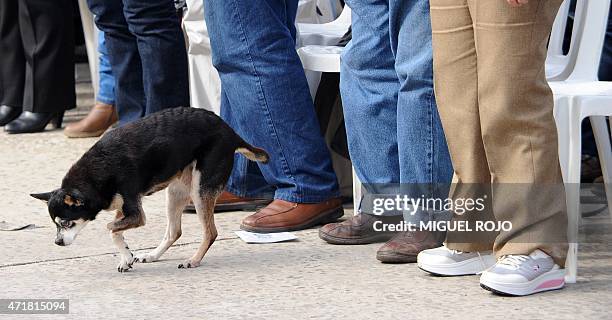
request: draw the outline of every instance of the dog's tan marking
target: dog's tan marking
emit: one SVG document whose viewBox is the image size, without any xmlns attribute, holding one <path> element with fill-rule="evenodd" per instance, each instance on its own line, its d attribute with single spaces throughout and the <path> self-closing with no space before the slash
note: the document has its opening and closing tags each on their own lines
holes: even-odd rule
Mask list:
<svg viewBox="0 0 612 320">
<path fill-rule="evenodd" d="M 179 171 L 179 172 L 166 181 L 153 185 L 145 194 L 145 196 L 148 196 L 153 194 L 166 188 L 175 180 L 181 177 L 183 173 L 183 171 Z"/>
<path fill-rule="evenodd" d="M 137 215 L 124 216 L 122 212 L 118 211 L 117 212 L 119 216 L 119 212 L 122 218 L 114 220 L 114 221 L 107 224 L 108 230 L 115 232 L 128 230 L 129 229 L 137 228 L 146 225 L 146 218 L 144 213 L 140 207 L 140 211 Z"/>
<path fill-rule="evenodd" d="M 123 197 L 119 194 L 115 194 L 108 208 L 104 209 L 107 211 L 111 211 L 122 210 L 122 209 L 124 202 Z"/>
<path fill-rule="evenodd" d="M 146 225 L 146 217 L 143 210 L 139 198 L 138 209 L 138 213 L 127 216 L 125 216 L 121 208 L 117 209 L 116 214 L 115 220 L 107 224 L 107 229 L 113 232 L 125 231 L 126 230 Z"/>
<path fill-rule="evenodd" d="M 76 200 L 69 195 L 65 195 L 64 199 L 64 203 L 69 206 L 82 206 L 83 204 L 80 200 Z"/>
<path fill-rule="evenodd" d="M 260 162 L 267 162 L 269 157 L 261 155 L 258 155 L 249 149 L 240 147 L 241 148 L 237 148 L 235 152 L 238 153 L 242 154 L 247 158 L 253 161 Z"/>
</svg>

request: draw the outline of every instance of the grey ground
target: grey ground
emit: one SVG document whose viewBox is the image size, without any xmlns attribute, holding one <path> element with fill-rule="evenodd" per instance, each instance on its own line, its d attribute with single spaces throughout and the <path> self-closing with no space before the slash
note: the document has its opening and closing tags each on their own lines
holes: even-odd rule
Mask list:
<svg viewBox="0 0 612 320">
<path fill-rule="evenodd" d="M 245 244 L 233 234 L 248 211 L 216 214 L 220 236 L 205 258 L 202 266 L 195 269 L 177 269 L 177 265 L 194 252 L 200 240 L 200 227 L 195 215 L 184 215 L 183 236 L 160 261 L 152 264 L 137 264 L 130 273 L 121 274 L 116 271 L 118 258 L 105 229 L 112 216 L 104 212 L 84 230 L 72 246 L 60 247 L 53 244 L 54 231 L 44 205 L 29 197 L 27 193 L 48 191 L 57 187 L 68 169 L 97 139 L 68 140 L 57 130 L 38 134 L 9 136 L 0 132 L 0 219 L 13 223 L 34 223 L 41 228 L 10 232 L 0 231 L 0 298 L 70 298 L 70 315 L 0 315 L 0 319 L 59 319 L 63 318 L 86 319 L 116 318 L 127 319 L 173 318 L 224 319 L 301 319 L 314 318 L 383 319 L 461 318 L 578 319 L 610 319 L 612 295 L 612 230 L 607 213 L 586 220 L 581 232 L 589 235 L 590 243 L 580 247 L 579 281 L 563 290 L 524 298 L 498 297 L 479 288 L 478 277 L 446 278 L 428 276 L 413 265 L 382 265 L 374 259 L 379 244 L 349 247 L 328 245 L 319 240 L 316 229 L 297 232 L 300 241 L 265 245 Z M 130 247 L 138 252 L 154 247 L 162 237 L 165 228 L 164 195 L 159 193 L 146 199 L 144 205 L 147 216 L 147 226 L 125 234 Z M 84 115 L 92 101 L 90 86 L 79 84 L 79 109 L 70 112 L 68 121 L 76 120 Z"/>
</svg>

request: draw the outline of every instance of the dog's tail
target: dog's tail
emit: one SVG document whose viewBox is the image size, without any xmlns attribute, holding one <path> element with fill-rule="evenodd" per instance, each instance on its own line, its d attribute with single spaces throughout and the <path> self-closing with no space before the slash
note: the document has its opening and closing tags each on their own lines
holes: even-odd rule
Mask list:
<svg viewBox="0 0 612 320">
<path fill-rule="evenodd" d="M 239 137 L 240 140 L 235 152 L 242 154 L 250 160 L 257 162 L 266 163 L 269 161 L 269 157 L 268 153 L 264 150 L 260 148 L 255 147 L 249 144 L 241 138 Z"/>
</svg>

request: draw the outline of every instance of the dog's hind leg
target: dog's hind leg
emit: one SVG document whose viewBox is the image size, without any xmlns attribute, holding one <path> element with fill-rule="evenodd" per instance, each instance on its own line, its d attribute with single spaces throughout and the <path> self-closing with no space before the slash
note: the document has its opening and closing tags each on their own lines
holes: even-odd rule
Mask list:
<svg viewBox="0 0 612 320">
<path fill-rule="evenodd" d="M 191 198 L 193 202 L 199 219 L 203 228 L 203 240 L 195 254 L 188 260 L 183 263 L 179 264 L 178 268 L 194 268 L 199 266 L 201 261 L 208 250 L 215 240 L 218 234 L 214 221 L 214 208 L 217 198 L 224 188 L 220 187 L 215 190 L 204 189 L 201 182 L 202 176 L 200 171 L 196 169 L 193 172 L 192 179 Z"/>
<path fill-rule="evenodd" d="M 183 211 L 185 207 L 189 202 L 190 196 L 190 191 L 191 169 L 185 170 L 181 178 L 174 180 L 168 187 L 166 191 L 167 205 L 167 228 L 163 239 L 159 245 L 154 250 L 150 252 L 137 255 L 136 262 L 147 263 L 157 261 L 168 249 L 175 241 L 179 239 L 182 233 L 181 226 L 181 220 Z M 189 174 L 189 178 L 185 176 Z"/>
</svg>

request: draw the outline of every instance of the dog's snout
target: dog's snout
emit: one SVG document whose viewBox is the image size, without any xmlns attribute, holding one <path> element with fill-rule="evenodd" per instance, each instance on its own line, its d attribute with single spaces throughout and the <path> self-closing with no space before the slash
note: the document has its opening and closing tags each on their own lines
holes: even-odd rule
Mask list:
<svg viewBox="0 0 612 320">
<path fill-rule="evenodd" d="M 55 240 L 55 244 L 60 246 L 64 246 L 65 244 L 63 238 L 58 238 Z"/>
</svg>

